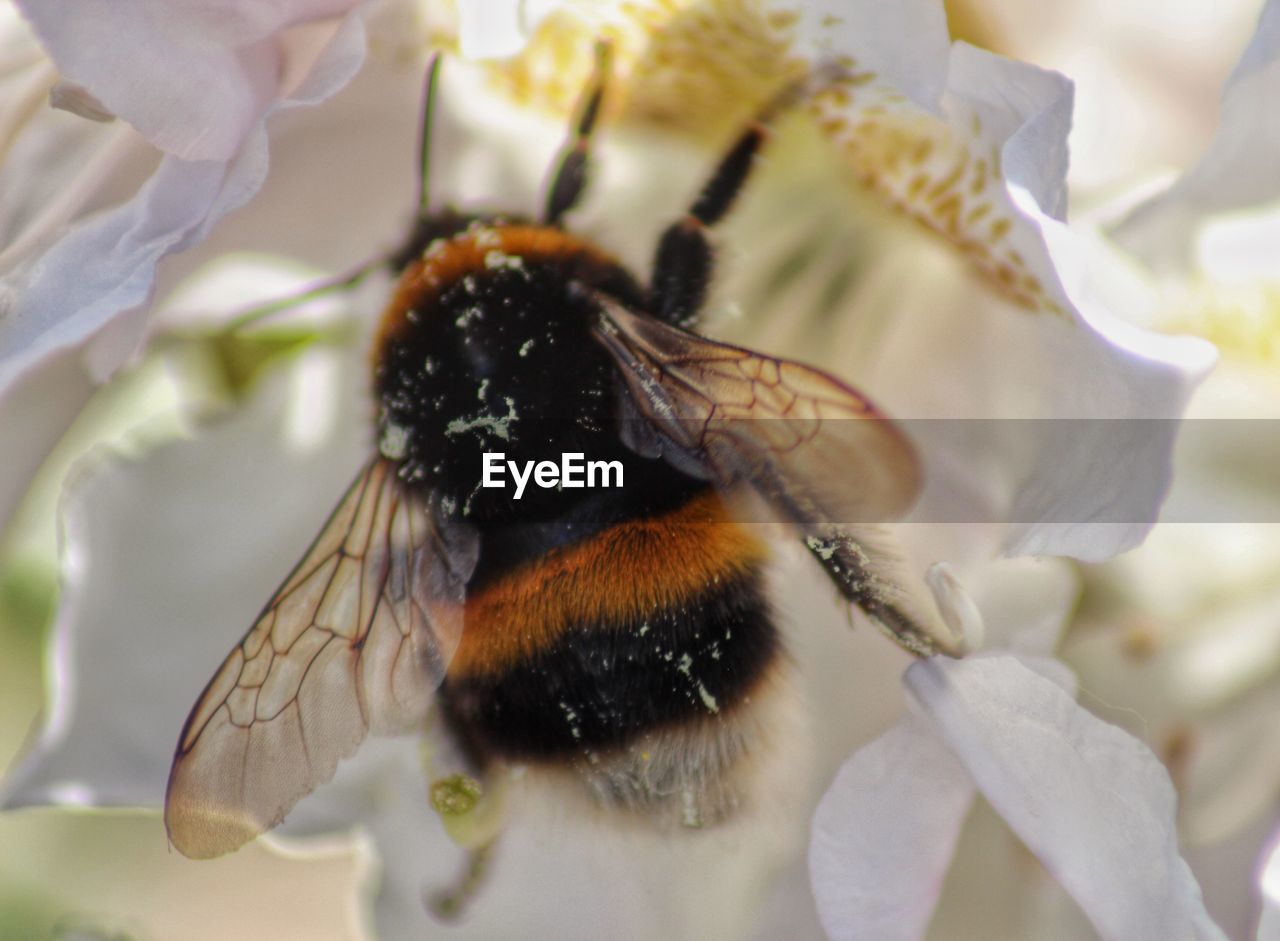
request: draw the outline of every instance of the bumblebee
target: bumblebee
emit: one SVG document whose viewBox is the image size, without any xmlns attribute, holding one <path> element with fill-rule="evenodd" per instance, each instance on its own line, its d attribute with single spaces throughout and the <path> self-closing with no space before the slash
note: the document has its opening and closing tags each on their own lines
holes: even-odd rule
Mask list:
<svg viewBox="0 0 1280 941">
<path fill-rule="evenodd" d="M 400 278 L 373 342 L 372 368 L 377 448 L 299 563 L 200 695 L 180 735 L 168 785 L 165 818 L 172 845 L 192 858 L 224 854 L 279 823 L 297 800 L 330 778 L 366 737 L 419 731 L 433 708 L 480 778 L 500 767 L 573 771 L 595 803 L 642 820 L 704 827 L 734 815 L 751 797 L 735 771 L 768 743 L 767 690 L 786 665 L 786 653 L 763 587 L 768 548 L 750 523 L 761 506 L 796 532 L 840 593 L 915 653 L 931 652 L 936 643 L 872 549 L 868 524 L 904 513 L 921 487 L 918 461 L 906 437 L 860 393 L 820 370 L 711 340 L 695 331 L 715 266 L 710 229 L 728 213 L 768 137 L 771 118 L 805 89 L 788 88 L 739 134 L 688 211 L 661 234 L 647 283 L 562 222 L 584 192 L 608 66 L 604 55 L 552 173 L 541 220 L 431 210 L 424 191 L 411 238 L 388 262 Z M 513 489 L 483 485 L 486 456 L 499 452 L 521 467 L 571 453 L 619 465 L 622 487 Z M 424 166 L 439 57 L 428 72 L 422 148 Z"/>
</svg>

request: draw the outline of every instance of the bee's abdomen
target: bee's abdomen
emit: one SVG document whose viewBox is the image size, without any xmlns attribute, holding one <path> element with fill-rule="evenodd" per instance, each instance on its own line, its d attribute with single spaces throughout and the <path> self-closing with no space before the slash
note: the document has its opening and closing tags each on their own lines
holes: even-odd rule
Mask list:
<svg viewBox="0 0 1280 941">
<path fill-rule="evenodd" d="M 780 644 L 762 590 L 764 547 L 728 516 L 718 495 L 707 489 L 677 509 L 658 517 L 624 521 L 490 582 L 468 604 L 463 639 L 442 692 L 447 714 L 467 744 L 480 755 L 515 760 L 556 760 L 625 746 L 647 734 L 671 726 L 722 722 L 746 699 L 780 657 Z"/>
</svg>

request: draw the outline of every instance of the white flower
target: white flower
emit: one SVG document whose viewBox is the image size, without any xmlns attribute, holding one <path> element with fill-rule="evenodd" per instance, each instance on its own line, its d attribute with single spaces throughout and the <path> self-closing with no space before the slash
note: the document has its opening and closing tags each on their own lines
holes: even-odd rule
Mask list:
<svg viewBox="0 0 1280 941">
<path fill-rule="evenodd" d="M 286 108 L 323 101 L 349 80 L 363 59 L 364 33 L 360 16 L 331 19 L 352 9 L 353 0 L 319 0 L 273 5 L 249 2 L 175 4 L 132 0 L 122 3 L 34 3 L 21 5 L 66 80 L 76 83 L 105 108 L 133 124 L 143 139 L 127 129 L 97 135 L 99 150 L 79 149 L 77 163 L 92 155 L 76 177 L 59 158 L 67 189 L 40 209 L 0 258 L 0 449 L 21 456 L 0 482 L 0 525 L 4 524 L 36 467 L 98 384 L 130 358 L 144 330 L 159 261 L 200 242 L 219 220 L 251 199 L 267 177 L 267 119 Z M 49 67 L 37 62 L 10 81 L 40 95 L 51 83 Z M 137 171 L 152 161 L 143 140 L 164 151 L 154 172 L 138 188 Z M 136 194 L 113 206 L 108 201 L 124 186 L 136 187 Z M 47 134 L 49 121 L 38 121 L 25 135 Z M 32 402 L 41 403 L 38 419 L 31 418 Z"/>
<path fill-rule="evenodd" d="M 1136 209 L 1116 231 L 1116 238 L 1157 269 L 1187 271 L 1192 265 L 1193 239 L 1207 218 L 1236 210 L 1267 206 L 1280 200 L 1280 177 L 1271 158 L 1280 150 L 1280 131 L 1271 123 L 1257 118 L 1270 103 L 1280 77 L 1280 4 L 1269 0 L 1262 9 L 1255 34 L 1228 81 L 1223 94 L 1221 125 L 1201 160 L 1163 193 Z"/>
<path fill-rule="evenodd" d="M 592 20 L 616 44 L 620 69 L 637 69 L 621 121 L 650 127 L 656 123 L 714 139 L 773 93 L 780 78 L 833 59 L 846 61 L 850 79 L 820 93 L 813 106 L 821 126 L 843 152 L 846 169 L 894 211 L 923 223 L 949 242 L 986 282 L 977 294 L 982 313 L 970 320 L 952 306 L 950 326 L 971 332 L 967 347 L 1010 360 L 1011 373 L 999 393 L 974 387 L 974 371 L 928 345 L 952 343 L 946 325 L 936 322 L 937 297 L 910 296 L 892 311 L 895 325 L 878 372 L 862 384 L 903 417 L 1173 418 L 1212 359 L 1205 347 L 1126 332 L 1117 320 L 1125 299 L 1110 293 L 1109 273 L 1095 270 L 1057 219 L 1063 210 L 1070 89 L 1060 78 L 959 45 L 950 56 L 940 5 L 920 0 L 885 18 L 880 7 L 781 3 L 756 10 L 711 4 L 708 17 L 675 16 L 660 34 L 650 29 L 665 16 L 660 6 L 591 7 Z M 0 351 L 0 401 L 19 378 L 36 383 L 38 366 L 100 334 L 90 354 L 91 378 L 109 374 L 137 342 L 156 259 L 200 239 L 209 226 L 261 185 L 265 140 L 256 132 L 243 138 L 232 163 L 167 161 L 145 195 L 56 245 L 39 263 L 9 275 L 12 310 Z M 998 455 L 1012 481 L 1010 497 L 974 491 L 972 512 L 1012 522 L 1004 543 L 1012 553 L 1059 552 L 1097 560 L 1137 543 L 1167 485 L 1169 424 L 1106 421 L 1082 426 L 1095 437 L 1080 449 L 1079 427 L 1046 422 L 1020 428 L 1014 442 L 980 435 L 959 443 L 922 441 L 945 461 L 974 467 L 984 455 Z M 566 90 L 582 87 L 586 57 L 563 62 L 563 38 L 574 29 L 560 19 L 555 63 L 539 48 L 507 69 L 513 93 L 527 98 L 548 95 L 563 107 Z M 314 88 L 292 89 L 286 69 L 274 87 L 290 99 L 317 100 L 340 86 L 358 60 L 359 20 L 349 17 L 315 68 Z M 215 53 L 248 56 L 253 40 L 330 9 L 326 7 L 219 24 Z M 163 119 L 168 91 L 141 98 L 135 118 L 171 144 L 204 153 L 187 117 Z M 75 30 L 67 29 L 67 74 L 121 114 L 115 78 L 100 78 L 101 60 L 78 49 Z M 234 128 L 259 126 L 272 98 L 243 114 L 242 97 L 230 94 L 216 139 L 236 140 Z M 893 364 L 922 356 L 967 374 L 934 373 L 929 383 L 895 390 L 906 370 Z M 182 44 L 155 52 L 158 69 L 174 69 L 188 52 Z M 1080 465 L 1078 454 L 1116 453 L 1107 474 Z M 715 43 L 699 42 L 699 29 L 715 29 L 717 15 L 736 30 Z M 165 23 L 165 29 L 200 35 L 200 18 L 193 22 Z M 690 75 L 703 84 L 695 100 L 683 92 Z M 990 301 L 990 286 L 1011 302 L 1004 311 Z M 79 266 L 74 280 L 61 273 L 74 256 Z M 149 237 L 136 245 L 123 234 L 141 230 Z M 63 36 L 53 23 L 47 27 L 52 45 Z M 767 65 L 742 67 L 754 55 Z M 1082 530 L 1082 521 L 1111 522 Z M 548 82 L 548 64 L 562 66 Z M 588 205 L 583 225 L 596 221 Z"/>
<path fill-rule="evenodd" d="M 914 707 L 896 726 L 858 751 L 843 767 L 815 813 L 810 865 L 823 925 L 832 939 L 922 938 L 932 918 L 965 821 L 979 793 L 1073 897 L 1103 939 L 1224 938 L 1205 910 L 1197 883 L 1178 851 L 1173 789 L 1162 765 L 1140 741 L 1096 718 L 1074 703 L 1075 678 L 1063 664 L 1047 657 L 1076 592 L 1072 577 L 1062 569 L 1021 570 L 1005 564 L 990 587 L 996 643 L 1020 652 L 1013 655 L 996 651 L 961 661 L 934 658 L 911 665 L 904 679 Z"/>
<path fill-rule="evenodd" d="M 1262 7 L 1257 30 L 1223 90 L 1221 124 L 1198 161 L 1160 192 L 1141 201 L 1108 230 L 1118 244 L 1142 262 L 1142 289 L 1155 299 L 1149 325 L 1197 331 L 1218 343 L 1223 361 L 1192 407 L 1177 461 L 1178 476 L 1162 523 L 1142 549 L 1095 574 L 1080 631 L 1064 645 L 1064 654 L 1099 700 L 1102 714 L 1143 737 L 1169 766 L 1180 796 L 1179 822 L 1191 863 L 1201 873 L 1210 907 L 1233 936 L 1252 932 L 1259 898 L 1270 892 L 1263 866 L 1280 822 L 1274 803 L 1280 780 L 1274 719 L 1280 684 L 1277 670 L 1280 548 L 1275 529 L 1278 507 L 1272 463 L 1276 439 L 1280 314 L 1274 259 L 1280 250 L 1280 142 L 1272 123 L 1258 117 L 1280 90 L 1280 4 L 1271 1 Z"/>
<path fill-rule="evenodd" d="M 974 42 L 1070 75 L 1077 89 L 1075 128 L 1073 132 L 1071 176 L 1074 212 L 1115 195 L 1118 189 L 1190 163 L 1217 121 L 1216 98 L 1230 69 L 1255 27 L 1261 0 L 1211 5 L 1156 0 L 1131 0 L 1123 4 L 1091 0 L 1048 6 L 1032 0 L 1004 0 L 998 3 L 965 2 L 960 2 L 962 37 L 970 30 L 978 37 Z"/>
<path fill-rule="evenodd" d="M 913 665 L 907 681 L 918 711 L 849 761 L 818 812 L 811 862 L 827 926 L 849 926 L 846 937 L 888 913 L 905 936 L 918 936 L 929 922 L 975 787 L 1071 894 L 1102 937 L 1218 937 L 1177 847 L 1180 837 L 1221 925 L 1235 937 L 1251 933 L 1256 911 L 1248 873 L 1268 858 L 1260 844 L 1276 822 L 1275 703 L 1277 545 L 1272 528 L 1276 510 L 1274 480 L 1252 480 L 1274 437 L 1263 419 L 1275 416 L 1275 201 L 1280 195 L 1276 143 L 1256 115 L 1277 92 L 1278 4 L 1271 2 L 1224 95 L 1223 125 L 1202 160 L 1166 191 L 1138 207 L 1116 231 L 1123 244 L 1165 277 L 1130 271 L 1131 316 L 1152 327 L 1198 331 L 1220 342 L 1227 359 L 1191 415 L 1251 419 L 1219 427 L 1204 419 L 1186 431 L 1169 513 L 1176 522 L 1158 527 L 1148 545 L 1094 573 L 1079 632 L 1067 640 L 1064 655 L 1081 672 L 1091 708 L 1145 739 L 1169 766 L 1181 800 L 1176 818 L 1168 778 L 1147 749 L 1059 698 L 1051 710 L 1047 684 L 1007 666 L 984 677 L 983 707 L 994 707 L 1004 689 L 1024 688 L 1014 711 L 963 708 L 976 659 L 958 667 Z M 1034 898 L 1036 880 L 961 852 L 947 880 L 971 889 L 983 882 L 979 867 L 996 869 Z M 1044 840 L 1071 806 L 1061 791 L 1066 782 L 1079 793 L 1093 793 L 1093 808 L 1071 818 L 1072 839 Z M 1046 758 L 1057 730 L 1069 731 L 1085 778 L 1070 775 L 1071 764 Z M 1275 932 L 1273 867 L 1260 877 L 1265 908 L 1259 938 Z M 1059 906 L 1029 905 L 1038 927 L 1060 921 Z M 1113 250 L 1095 235 L 1098 263 L 1123 271 Z M 1062 855 L 1076 840 L 1076 850 L 1091 842 L 1084 872 Z M 1143 792 L 1150 815 L 1140 819 L 1123 802 Z M 1020 740 L 1016 727 L 1029 717 L 1043 724 L 1035 737 Z M 1089 825 L 1117 811 L 1123 827 L 1109 832 Z M 995 930 L 1018 935 L 1032 929 L 1015 919 Z M 1116 831 L 1131 839 L 1123 851 L 1108 845 Z M 936 925 L 963 908 L 944 902 Z M 1156 886 L 1144 881 L 1154 870 L 1167 874 Z M 1029 691 L 1044 687 L 1039 707 Z M 865 937 L 892 936 L 873 927 Z M 1128 770 L 1108 761 L 1120 754 Z M 1152 889 L 1172 894 L 1157 902 Z"/>
<path fill-rule="evenodd" d="M 924 455 L 928 489 L 904 536 L 911 575 L 944 558 L 970 578 L 997 552 L 1105 558 L 1142 540 L 1165 493 L 1175 423 L 1113 420 L 1178 417 L 1213 356 L 1206 343 L 1159 336 L 1125 324 L 1132 296 L 1113 264 L 1063 223 L 1071 86 L 1064 78 L 949 41 L 940 3 L 883 3 L 572 5 L 573 15 L 496 5 L 507 27 L 484 52 L 507 52 L 521 32 L 542 21 L 526 54 L 488 67 L 446 61 L 431 189 L 463 206 L 531 212 L 572 103 L 584 85 L 596 34 L 611 40 L 618 76 L 595 187 L 571 225 L 644 271 L 657 229 L 678 216 L 725 141 L 786 79 L 836 60 L 847 74 L 803 106 L 815 120 L 784 122 L 723 240 L 725 278 L 715 308 L 737 301 L 745 316 L 714 326 L 755 346 L 822 363 L 857 383 L 913 433 Z M 109 464 L 83 480 L 68 506 L 67 583 L 56 634 L 54 703 L 39 742 L 6 792 L 7 802 L 157 806 L 184 711 L 352 476 L 367 442 L 358 420 L 360 368 L 338 354 L 312 351 L 227 422 L 131 465 Z M 93 358 L 108 373 L 134 344 L 145 308 L 157 255 L 201 238 L 224 212 L 262 183 L 256 203 L 219 224 L 215 246 L 174 259 L 183 274 L 227 246 L 256 245 L 336 271 L 395 241 L 407 213 L 418 63 L 372 24 L 381 43 L 341 99 L 271 127 L 273 174 L 264 182 L 249 169 L 267 103 L 228 162 L 198 161 L 212 176 L 206 202 L 188 202 L 188 172 L 161 240 L 122 260 L 103 249 L 105 215 L 72 232 L 109 282 L 129 288 L 109 300 L 19 270 L 16 298 L 78 313 L 15 338 L 0 367 L 52 385 L 49 349 L 64 349 L 74 377 L 83 340 L 104 336 Z M 794 867 L 799 831 L 782 827 L 727 835 L 752 851 L 731 853 L 717 840 L 675 852 L 653 840 L 644 853 L 556 816 L 555 801 L 517 819 L 468 930 L 475 936 L 741 937 L 757 914 L 739 899 L 786 871 L 778 897 L 760 898 L 762 926 L 817 935 L 806 888 Z M 1062 821 L 1081 822 L 1081 839 L 1100 833 L 1088 807 L 1065 802 L 1053 831 L 1022 825 L 1027 780 L 973 714 L 1052 716 L 1056 735 L 1005 743 L 1096 790 L 1097 762 L 1068 763 L 1056 745 L 1116 746 L 1130 799 L 1148 825 L 1127 850 L 1160 844 L 1178 912 L 1201 925 L 1191 883 L 1169 840 L 1168 788 L 1147 755 L 1012 659 L 912 666 L 907 682 L 941 733 L 916 716 L 868 749 L 901 749 L 943 776 L 915 836 L 955 832 L 977 785 L 1000 809 L 1105 929 L 1160 915 L 1147 904 L 1116 908 L 1080 880 L 1072 856 L 1082 850 Z M 383 938 L 419 937 L 427 924 L 420 893 L 450 881 L 459 862 L 427 807 L 416 742 L 372 742 L 331 784 L 300 804 L 286 826 L 310 835 L 366 824 L 383 864 L 376 914 Z M 780 759 L 803 806 L 833 764 L 892 720 L 904 656 L 877 638 L 825 639 L 821 623 L 803 624 L 823 640 L 797 638 L 802 662 L 837 687 L 812 782 L 803 759 Z M 206 140 L 149 98 L 133 118 L 179 148 L 237 139 L 234 120 Z M 357 59 L 354 16 L 322 75 L 334 90 Z M 116 89 L 61 66 L 115 113 L 130 117 Z M 945 838 L 901 861 L 942 870 L 951 855 Z M 822 913 L 833 937 L 866 930 L 860 914 Z M 836 620 L 834 608 L 792 604 L 792 621 Z M 844 858 L 830 860 L 825 885 L 848 885 Z M 799 244 L 806 250 L 798 279 L 779 276 Z M 153 220 L 145 198 L 115 212 Z M 937 895 L 912 897 L 921 927 Z M 984 608 L 987 623 L 1031 627 L 1027 613 L 1002 621 Z M 169 156 L 147 192 L 161 193 L 164 168 L 189 165 Z M 236 44 L 264 26 L 253 22 L 228 33 Z M 161 56 L 178 62 L 195 30 Z M 320 401 L 339 417 L 316 426 Z M 60 241 L 41 263 L 59 263 Z M 295 22 L 284 12 L 268 28 Z"/>
</svg>

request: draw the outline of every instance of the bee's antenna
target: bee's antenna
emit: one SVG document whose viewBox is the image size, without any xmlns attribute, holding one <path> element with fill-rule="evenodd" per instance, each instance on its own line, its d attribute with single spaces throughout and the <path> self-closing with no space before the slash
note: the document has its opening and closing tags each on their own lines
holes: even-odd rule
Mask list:
<svg viewBox="0 0 1280 941">
<path fill-rule="evenodd" d="M 599 115 L 611 66 L 611 46 L 606 42 L 598 42 L 596 46 L 595 71 L 571 135 L 561 151 L 549 189 L 544 220 L 549 225 L 556 225 L 560 218 L 578 202 L 587 184 L 590 139 Z"/>
<path fill-rule="evenodd" d="M 431 134 L 438 81 L 443 53 L 438 51 L 433 55 L 427 70 L 422 97 L 422 110 L 419 137 L 419 189 L 417 203 L 419 218 L 427 216 L 429 209 L 430 194 L 429 179 Z"/>
</svg>

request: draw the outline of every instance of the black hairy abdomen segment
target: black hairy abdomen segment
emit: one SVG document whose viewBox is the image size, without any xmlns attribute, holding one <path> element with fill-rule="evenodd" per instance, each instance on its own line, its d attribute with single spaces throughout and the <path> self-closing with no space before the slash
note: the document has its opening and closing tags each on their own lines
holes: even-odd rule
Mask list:
<svg viewBox="0 0 1280 941">
<path fill-rule="evenodd" d="M 706 587 L 706 591 L 678 606 L 662 607 L 624 622 L 584 623 L 565 630 L 549 646 L 498 671 L 476 676 L 451 676 L 440 692 L 445 715 L 467 748 L 481 763 L 490 758 L 518 761 L 557 761 L 622 748 L 646 734 L 677 726 L 720 722 L 749 696 L 781 655 L 781 644 L 762 590 L 762 576 L 757 569 Z"/>
</svg>

